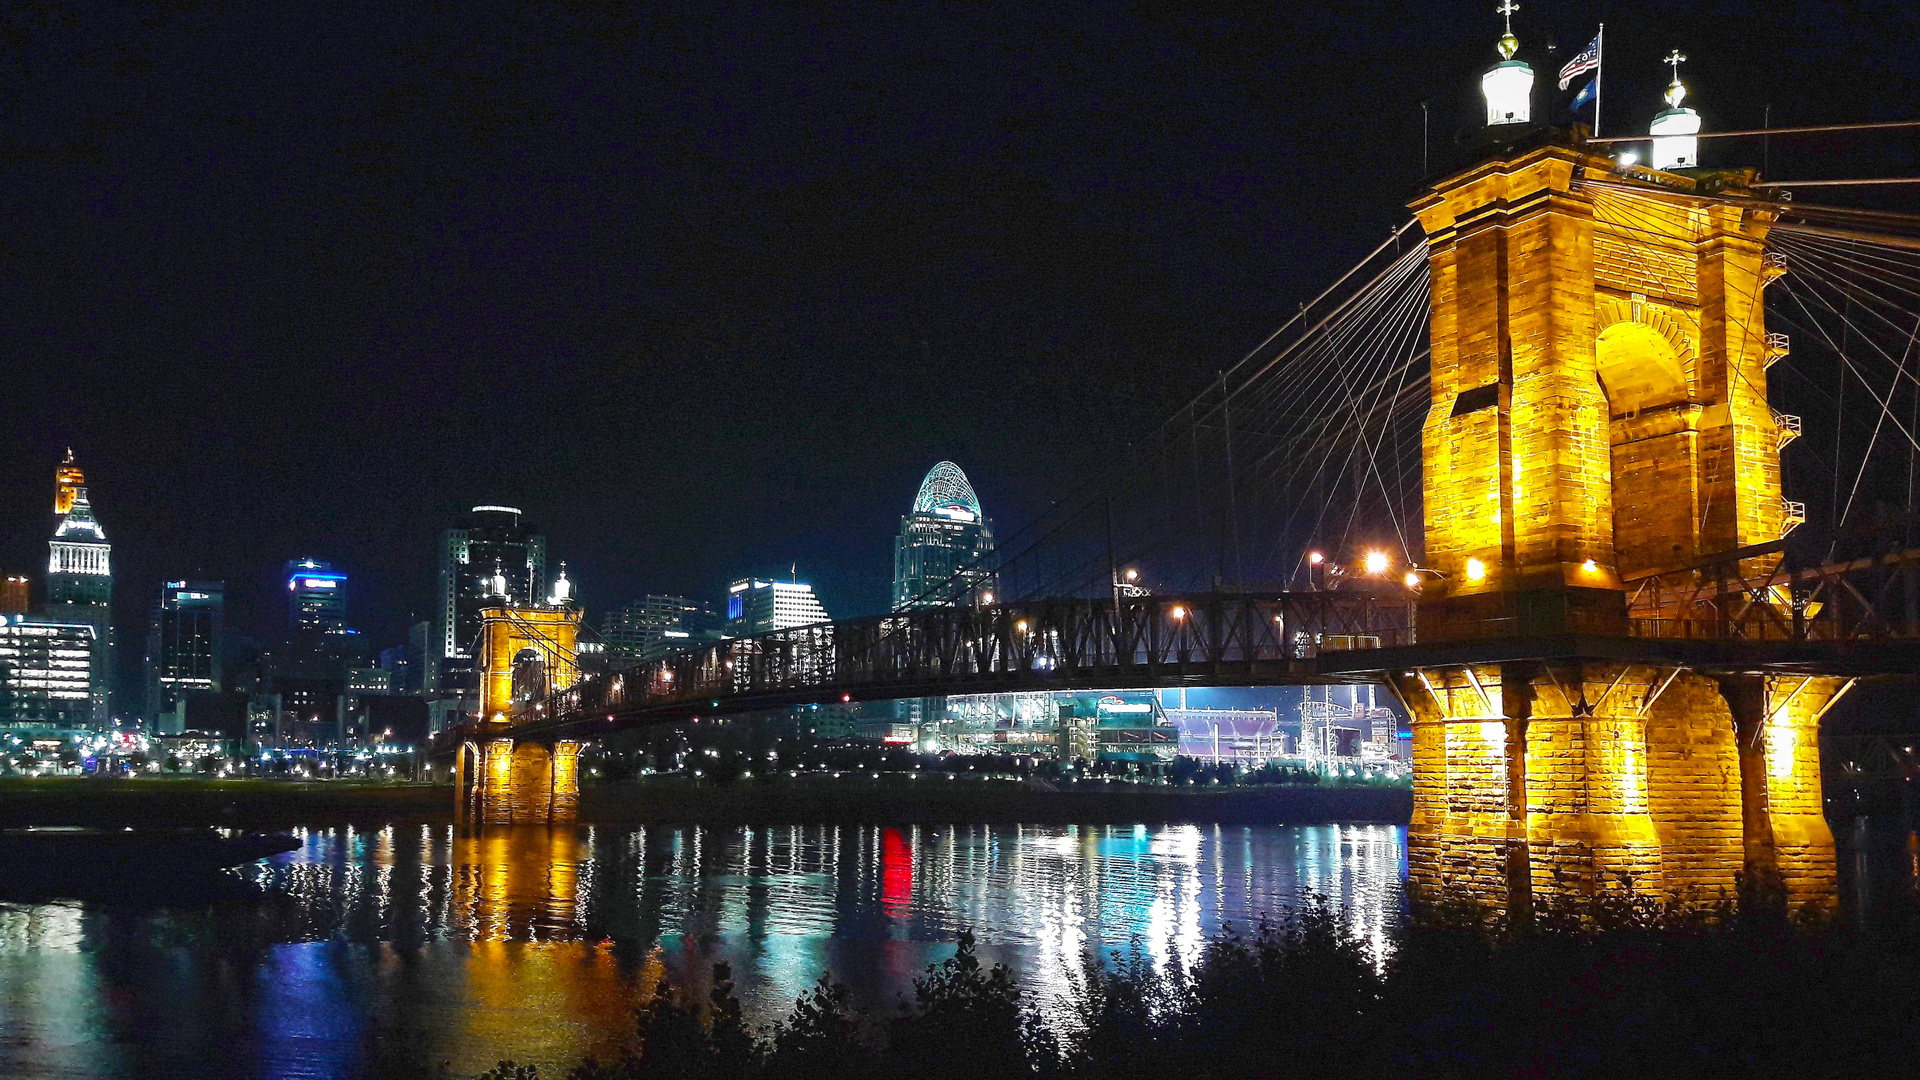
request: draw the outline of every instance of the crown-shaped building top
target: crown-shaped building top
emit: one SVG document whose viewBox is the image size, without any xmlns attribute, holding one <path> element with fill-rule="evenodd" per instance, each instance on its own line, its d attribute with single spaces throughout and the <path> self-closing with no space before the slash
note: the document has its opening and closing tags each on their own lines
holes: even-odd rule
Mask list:
<svg viewBox="0 0 1920 1080">
<path fill-rule="evenodd" d="M 76 487 L 54 535 L 56 540 L 72 543 L 82 543 L 107 544 L 104 530 L 93 514 L 85 486 Z"/>
<path fill-rule="evenodd" d="M 76 465 L 72 449 L 68 448 L 62 463 L 56 470 L 56 492 L 54 504 L 55 515 L 64 515 L 71 510 L 75 500 L 75 493 L 81 489 L 85 482 L 83 471 Z"/>
</svg>

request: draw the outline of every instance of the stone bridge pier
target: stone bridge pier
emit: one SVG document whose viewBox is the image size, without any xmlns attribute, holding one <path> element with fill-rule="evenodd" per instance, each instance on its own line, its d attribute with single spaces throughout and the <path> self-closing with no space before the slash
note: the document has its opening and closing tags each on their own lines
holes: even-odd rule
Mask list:
<svg viewBox="0 0 1920 1080">
<path fill-rule="evenodd" d="M 1829 907 L 1835 902 L 1835 842 L 1822 814 L 1817 735 L 1819 719 L 1848 681 L 1832 677 L 1708 676 L 1645 664 L 1529 661 L 1399 673 L 1392 680 L 1413 717 L 1414 807 L 1409 833 L 1409 878 L 1416 895 L 1517 911 L 1605 895 L 1640 894 L 1704 907 L 1737 899 L 1743 882 L 1781 891 L 1791 907 Z"/>
<path fill-rule="evenodd" d="M 577 819 L 579 742 L 564 740 L 548 743 L 502 737 L 465 741 L 457 751 L 454 768 L 456 822 L 481 824 L 568 823 Z"/>
</svg>

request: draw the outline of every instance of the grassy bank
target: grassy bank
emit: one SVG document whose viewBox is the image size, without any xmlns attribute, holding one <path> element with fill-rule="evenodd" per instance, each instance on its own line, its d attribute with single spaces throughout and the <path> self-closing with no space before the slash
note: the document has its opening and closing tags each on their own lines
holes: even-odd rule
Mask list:
<svg viewBox="0 0 1920 1080">
<path fill-rule="evenodd" d="M 1114 784 L 1047 790 L 1020 781 L 966 777 L 957 779 L 884 773 L 758 778 L 721 786 L 676 776 L 582 788 L 580 820 L 601 823 L 782 823 L 1025 822 L 1029 823 L 1150 822 L 1290 823 L 1341 822 L 1405 823 L 1411 811 L 1411 793 L 1405 788 L 1282 786 L 1186 790 Z M 259 829 L 305 824 L 451 820 L 453 797 L 449 786 L 347 781 L 301 782 L 277 780 L 0 778 L 0 827 L 35 824 L 120 825 L 230 825 Z"/>
</svg>

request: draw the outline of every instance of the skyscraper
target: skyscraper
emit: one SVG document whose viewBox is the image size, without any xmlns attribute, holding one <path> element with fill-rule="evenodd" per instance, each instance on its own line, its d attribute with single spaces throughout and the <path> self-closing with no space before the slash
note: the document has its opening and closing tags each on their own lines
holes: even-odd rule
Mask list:
<svg viewBox="0 0 1920 1080">
<path fill-rule="evenodd" d="M 751 578 L 734 581 L 729 587 L 726 632 L 734 638 L 827 622 L 830 618 L 808 584 L 796 581 L 787 582 Z"/>
<path fill-rule="evenodd" d="M 442 533 L 438 547 L 438 575 L 432 633 L 425 657 L 424 682 L 436 731 L 458 721 L 454 715 L 477 708 L 479 686 L 474 671 L 476 640 L 481 628 L 480 609 L 499 600 L 489 600 L 496 568 L 506 582 L 507 594 L 520 603 L 537 603 L 546 598 L 546 541 L 515 507 L 481 504 Z"/>
<path fill-rule="evenodd" d="M 602 618 L 600 634 L 609 649 L 644 659 L 654 659 L 667 653 L 719 641 L 721 634 L 721 618 L 710 605 L 678 596 L 648 595 L 619 608 L 609 610 Z"/>
<path fill-rule="evenodd" d="M 67 505 L 49 545 L 48 601 L 44 610 L 47 621 L 93 626 L 90 723 L 103 727 L 111 724 L 111 683 L 113 641 L 111 611 L 112 591 L 111 548 L 103 528 L 93 515 L 84 479 L 70 454 L 56 473 L 56 506 Z"/>
<path fill-rule="evenodd" d="M 94 627 L 88 623 L 68 623 L 11 614 L 0 616 L 0 725 L 37 727 L 76 728 L 94 725 L 94 683 L 92 669 L 95 652 Z"/>
<path fill-rule="evenodd" d="M 185 726 L 182 704 L 190 694 L 218 692 L 224 689 L 220 642 L 223 630 L 224 582 L 178 580 L 164 583 L 151 609 L 146 654 L 146 692 L 145 717 L 158 733 L 175 733 Z"/>
<path fill-rule="evenodd" d="M 345 629 L 346 625 L 347 576 L 334 570 L 330 563 L 307 558 L 289 561 L 286 566 L 289 607 L 289 628 L 296 632 L 304 630 L 321 631 Z"/>
<path fill-rule="evenodd" d="M 909 513 L 902 518 L 895 549 L 892 609 L 897 610 L 950 605 L 955 598 L 987 585 L 993 581 L 995 544 L 991 521 L 983 516 L 980 504 L 963 471 L 953 462 L 943 461 L 932 467 L 924 478 Z"/>
</svg>

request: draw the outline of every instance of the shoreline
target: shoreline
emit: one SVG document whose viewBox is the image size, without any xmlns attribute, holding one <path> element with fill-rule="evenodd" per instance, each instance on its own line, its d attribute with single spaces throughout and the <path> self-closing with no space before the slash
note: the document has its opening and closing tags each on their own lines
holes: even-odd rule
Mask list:
<svg viewBox="0 0 1920 1080">
<path fill-rule="evenodd" d="M 582 824 L 1018 823 L 1065 824 L 1161 822 L 1228 824 L 1407 824 L 1412 811 L 1412 792 L 1407 788 L 1276 785 L 1219 790 L 1046 790 L 1015 780 L 916 781 L 897 773 L 877 779 L 851 777 L 839 782 L 823 776 L 741 782 L 723 787 L 671 778 L 650 782 L 588 785 L 581 790 L 578 821 Z M 262 780 L 10 778 L 0 781 L 0 828 L 34 825 L 143 826 L 217 825 L 253 829 L 332 823 L 399 822 L 452 823 L 452 788 L 447 785 Z"/>
</svg>

